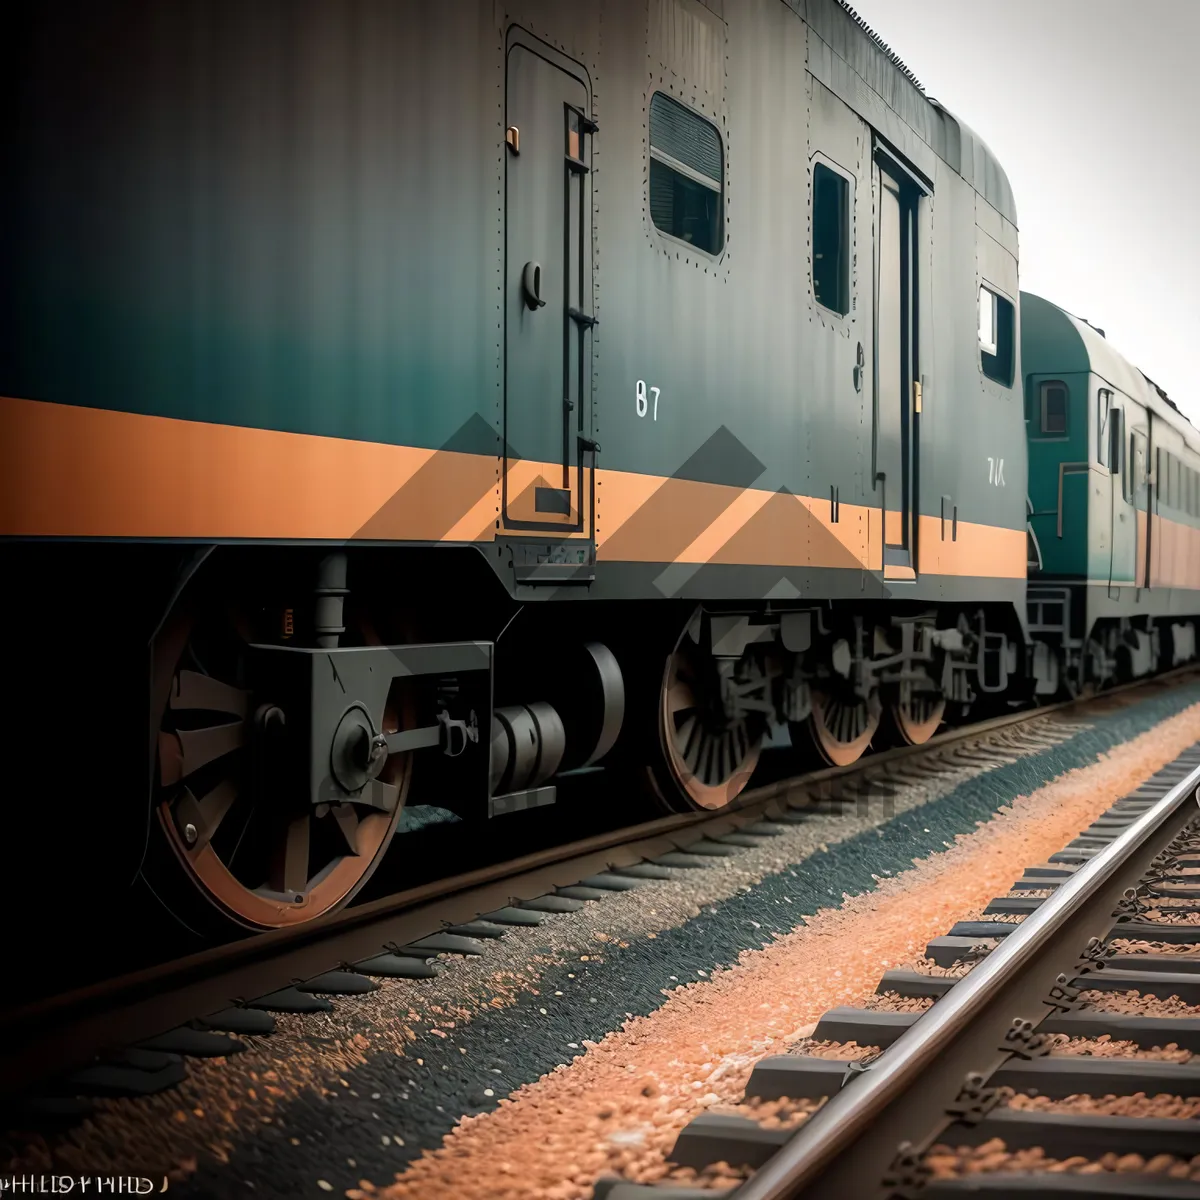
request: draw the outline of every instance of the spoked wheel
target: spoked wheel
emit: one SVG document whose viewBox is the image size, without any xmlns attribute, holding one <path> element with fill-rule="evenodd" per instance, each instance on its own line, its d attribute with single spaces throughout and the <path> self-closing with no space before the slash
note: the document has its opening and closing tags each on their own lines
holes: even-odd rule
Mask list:
<svg viewBox="0 0 1200 1200">
<path fill-rule="evenodd" d="M 659 738 L 664 770 L 651 769 L 657 795 L 673 810 L 720 809 L 732 802 L 748 783 L 758 763 L 766 725 L 757 713 L 736 717 L 728 716 L 722 698 L 722 680 L 708 646 L 693 641 L 693 635 L 705 626 L 699 621 L 692 621 L 666 662 L 658 711 Z M 731 687 L 747 695 L 766 687 L 766 675 L 748 658 L 738 665 L 738 676 Z"/>
<path fill-rule="evenodd" d="M 287 715 L 268 703 L 254 707 L 246 675 L 247 622 L 236 612 L 190 620 L 183 617 L 167 640 L 182 648 L 175 661 L 161 664 L 170 675 L 159 733 L 155 785 L 155 833 L 173 855 L 178 884 L 164 900 L 188 926 L 199 924 L 207 932 L 230 923 L 257 931 L 306 923 L 345 904 L 366 883 L 384 855 L 401 817 L 411 775 L 411 752 L 390 756 L 373 785 L 351 803 L 312 805 L 304 787 L 305 772 L 293 775 L 295 749 L 286 752 L 281 742 Z M 382 732 L 398 732 L 404 715 L 389 703 Z M 372 643 L 378 640 L 360 623 L 358 641 Z"/>
<path fill-rule="evenodd" d="M 812 711 L 806 723 L 814 746 L 825 763 L 831 766 L 847 766 L 858 760 L 867 749 L 879 726 L 881 715 L 881 706 L 877 691 L 872 691 L 868 700 L 851 692 L 825 691 L 814 686 L 812 690 Z"/>
<path fill-rule="evenodd" d="M 906 680 L 896 685 L 896 693 L 887 702 L 887 722 L 892 741 L 904 745 L 922 745 L 930 740 L 946 717 L 947 703 L 945 695 L 928 679 L 916 681 Z"/>
</svg>

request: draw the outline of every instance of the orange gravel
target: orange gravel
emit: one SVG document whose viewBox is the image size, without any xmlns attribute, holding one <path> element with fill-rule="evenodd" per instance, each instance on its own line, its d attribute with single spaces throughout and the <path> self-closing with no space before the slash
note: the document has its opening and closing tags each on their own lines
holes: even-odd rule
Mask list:
<svg viewBox="0 0 1200 1200">
<path fill-rule="evenodd" d="M 1200 943 L 1180 944 L 1122 939 L 1110 939 L 1109 947 L 1121 954 L 1133 954 L 1176 955 L 1190 957 L 1200 957 Z"/>
<path fill-rule="evenodd" d="M 795 1100 L 784 1098 L 772 1100 L 765 1100 L 755 1097 L 731 1111 L 736 1115 L 755 1120 L 764 1128 L 794 1128 L 803 1123 L 825 1103 L 824 1099 L 803 1099 Z"/>
<path fill-rule="evenodd" d="M 1033 1147 L 1009 1152 L 1001 1139 L 993 1139 L 976 1147 L 961 1147 L 957 1150 L 945 1145 L 933 1146 L 924 1164 L 931 1169 L 934 1178 L 957 1178 L 968 1175 L 997 1172 L 1009 1173 L 1032 1172 L 1091 1174 L 1118 1173 L 1142 1173 L 1161 1174 L 1170 1178 L 1200 1180 L 1200 1155 L 1188 1160 L 1165 1154 L 1149 1159 L 1137 1154 L 1121 1155 L 1109 1152 L 1096 1161 L 1081 1156 L 1060 1160 L 1045 1155 L 1041 1148 Z"/>
<path fill-rule="evenodd" d="M 893 992 L 889 992 L 881 994 L 873 995 L 863 1002 L 861 1007 L 868 1010 L 898 1012 L 923 1012 L 931 1008 L 934 1002 L 934 997 L 903 997 Z"/>
<path fill-rule="evenodd" d="M 765 949 L 743 953 L 737 966 L 673 990 L 656 1013 L 628 1020 L 623 1027 L 541 1080 L 518 1090 L 494 1111 L 464 1119 L 437 1151 L 426 1152 L 385 1188 L 367 1184 L 346 1194 L 353 1200 L 379 1195 L 389 1200 L 586 1200 L 597 1178 L 609 1172 L 643 1182 L 663 1180 L 672 1170 L 665 1158 L 683 1125 L 702 1110 L 739 1101 L 755 1061 L 809 1038 L 823 1012 L 842 1004 L 861 1005 L 874 995 L 882 971 L 921 961 L 927 941 L 942 934 L 967 911 L 1003 894 L 1018 872 L 1058 851 L 1113 803 L 1200 738 L 1200 705 L 1195 705 L 1087 767 L 1076 769 L 1012 804 L 944 852 L 914 862 L 914 870 L 881 881 L 873 892 L 845 898 L 840 908 L 823 910 Z"/>
<path fill-rule="evenodd" d="M 1108 1033 L 1094 1039 L 1072 1038 L 1064 1034 L 1047 1034 L 1054 1054 L 1074 1054 L 1087 1056 L 1112 1058 L 1116 1057 L 1187 1063 L 1193 1059 L 1193 1052 L 1178 1047 L 1174 1042 L 1161 1047 L 1146 1048 L 1129 1041 L 1115 1040 Z"/>
<path fill-rule="evenodd" d="M 1130 1095 L 1094 1097 L 1085 1095 L 1075 1095 L 1059 1099 L 1019 1094 L 1009 1097 L 1006 1107 L 1027 1111 L 1074 1112 L 1100 1116 L 1147 1117 L 1158 1119 L 1192 1119 L 1200 1117 L 1200 1097 L 1179 1097 L 1161 1093 L 1150 1097 L 1141 1092 Z"/>
<path fill-rule="evenodd" d="M 1136 991 L 1118 992 L 1085 991 L 1080 993 L 1079 999 L 1089 1009 L 1117 1014 L 1153 1017 L 1191 1017 L 1200 1015 L 1200 1005 L 1189 1005 L 1170 993 L 1166 986 L 1161 989 L 1166 996 L 1159 997 L 1153 994 L 1143 994 Z"/>
</svg>

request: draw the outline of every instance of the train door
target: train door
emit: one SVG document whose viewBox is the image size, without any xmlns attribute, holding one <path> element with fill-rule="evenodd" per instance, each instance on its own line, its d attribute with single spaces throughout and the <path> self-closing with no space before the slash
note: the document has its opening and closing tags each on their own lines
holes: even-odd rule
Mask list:
<svg viewBox="0 0 1200 1200">
<path fill-rule="evenodd" d="M 1110 473 L 1110 545 L 1109 582 L 1110 592 L 1134 585 L 1136 557 L 1136 522 L 1134 489 L 1126 449 L 1126 418 L 1133 415 L 1133 407 L 1118 395 L 1110 403 L 1107 427 L 1107 461 Z"/>
<path fill-rule="evenodd" d="M 824 426 L 845 429 L 850 421 L 874 419 L 873 327 L 872 256 L 861 249 L 874 243 L 871 131 L 860 115 L 810 74 L 806 78 L 809 119 L 809 219 L 808 240 L 810 298 L 818 318 L 810 328 L 816 344 L 813 355 L 814 406 L 823 402 L 829 408 L 815 414 L 806 431 L 813 495 L 831 495 L 831 517 L 836 520 L 842 492 L 856 493 L 873 470 L 873 463 L 860 460 L 851 445 L 824 446 L 819 430 Z M 882 526 L 879 514 L 871 514 L 868 538 L 868 566 L 878 571 Z"/>
<path fill-rule="evenodd" d="M 925 189 L 896 160 L 880 149 L 875 154 L 874 184 L 877 219 L 875 246 L 875 366 L 876 388 L 875 429 L 875 486 L 884 516 L 884 579 L 915 579 L 919 458 L 920 393 L 917 264 L 918 212 Z"/>
<path fill-rule="evenodd" d="M 1087 579 L 1098 583 L 1109 579 L 1111 569 L 1113 520 L 1112 479 L 1109 468 L 1108 455 L 1109 424 L 1113 395 L 1110 389 L 1097 385 L 1093 375 L 1089 381 L 1089 393 L 1092 410 L 1089 426 L 1089 441 L 1088 510 L 1087 519 L 1088 541 Z"/>
<path fill-rule="evenodd" d="M 590 427 L 591 344 L 592 340 L 590 173 L 594 132 L 584 69 L 530 38 L 511 41 L 507 59 L 505 158 L 505 325 L 503 517 L 507 528 L 592 534 L 593 528 L 590 471 L 585 495 L 584 451 L 595 448 L 584 436 Z"/>
<path fill-rule="evenodd" d="M 1149 584 L 1149 453 L 1147 430 L 1138 424 L 1131 429 L 1129 437 L 1129 456 L 1126 477 L 1126 486 L 1131 496 L 1134 546 L 1134 586 L 1139 589 L 1147 588 Z"/>
<path fill-rule="evenodd" d="M 1168 473 L 1167 455 L 1159 443 L 1159 435 L 1153 415 L 1149 413 L 1149 460 L 1151 464 L 1147 508 L 1148 546 L 1148 570 L 1147 587 L 1154 588 L 1162 585 L 1162 529 L 1160 519 L 1160 498 L 1167 493 Z"/>
</svg>

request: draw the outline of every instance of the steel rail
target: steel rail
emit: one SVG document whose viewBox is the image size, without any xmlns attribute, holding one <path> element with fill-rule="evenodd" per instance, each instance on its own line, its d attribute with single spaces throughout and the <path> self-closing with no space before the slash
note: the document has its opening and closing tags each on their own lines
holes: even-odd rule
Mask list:
<svg viewBox="0 0 1200 1200">
<path fill-rule="evenodd" d="M 1076 961 L 1089 936 L 1104 936 L 1114 926 L 1113 908 L 1122 891 L 1141 876 L 1150 860 L 1176 837 L 1180 825 L 1172 820 L 1184 806 L 1200 798 L 1199 765 L 1123 833 L 1083 866 L 914 1024 L 913 1028 L 843 1089 L 831 1097 L 770 1160 L 745 1183 L 727 1194 L 731 1200 L 799 1200 L 811 1196 L 826 1200 L 865 1200 L 890 1194 L 883 1182 L 902 1144 L 917 1145 L 934 1130 L 930 1110 L 942 1113 L 955 1099 L 968 1071 L 990 1074 L 1010 1053 L 1003 1042 L 1014 1018 L 1024 1015 L 1035 1026 L 1053 1010 L 1041 1003 L 1061 970 L 1062 954 Z M 980 1062 L 980 1039 L 993 1050 Z M 918 1087 L 921 1103 L 912 1103 Z"/>
<path fill-rule="evenodd" d="M 898 747 L 866 755 L 848 766 L 827 768 L 746 791 L 725 809 L 672 815 L 596 835 L 421 885 L 333 913 L 302 926 L 264 932 L 31 1003 L 0 1010 L 0 1095 L 16 1091 L 43 1076 L 81 1064 L 108 1045 L 127 1044 L 160 1034 L 205 1013 L 376 954 L 389 939 L 403 944 L 445 924 L 465 923 L 515 900 L 531 899 L 587 875 L 686 847 L 667 838 L 684 833 L 717 838 L 771 812 L 773 804 L 810 795 L 819 802 L 821 785 L 867 773 L 911 757 L 925 757 L 954 744 L 1132 692 L 1164 690 L 1197 672 L 1191 663 L 1150 679 L 1137 680 L 1097 693 L 949 729 L 921 745 Z"/>
</svg>

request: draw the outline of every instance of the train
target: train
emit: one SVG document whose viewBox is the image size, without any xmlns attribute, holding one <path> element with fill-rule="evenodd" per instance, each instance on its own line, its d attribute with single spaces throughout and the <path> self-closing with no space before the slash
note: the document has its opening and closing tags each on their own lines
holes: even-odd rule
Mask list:
<svg viewBox="0 0 1200 1200">
<path fill-rule="evenodd" d="M 652 812 L 720 811 L 746 790 L 769 744 L 789 743 L 798 761 L 846 767 L 879 746 L 924 743 L 945 726 L 1159 672 L 1194 658 L 1200 599 L 1200 440 L 1177 408 L 1090 325 L 1019 289 L 1017 203 L 1000 161 L 842 0 L 453 0 L 335 0 L 325 5 L 45 1 L 10 16 L 0 240 L 0 519 L 9 674 L 7 865 L 89 904 L 107 889 L 145 883 L 186 928 L 214 937 L 306 925 L 350 903 L 405 838 L 403 814 L 425 805 L 451 812 L 469 839 L 543 819 L 589 773 Z"/>
</svg>

